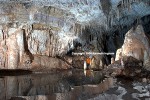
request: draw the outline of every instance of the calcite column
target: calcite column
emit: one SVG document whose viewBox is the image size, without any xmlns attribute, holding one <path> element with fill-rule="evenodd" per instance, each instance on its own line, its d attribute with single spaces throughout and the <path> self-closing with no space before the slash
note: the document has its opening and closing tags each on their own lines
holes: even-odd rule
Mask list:
<svg viewBox="0 0 150 100">
<path fill-rule="evenodd" d="M 19 50 L 19 57 L 20 59 L 19 60 L 21 63 L 25 49 L 24 45 L 25 47 L 24 42 L 25 42 L 24 38 L 25 34 L 23 30 L 19 30 L 16 36 L 18 48 Z"/>
<path fill-rule="evenodd" d="M 11 37 L 7 39 L 7 44 L 6 45 L 8 46 L 7 57 L 8 61 L 8 65 L 7 68 L 10 69 L 16 69 L 18 65 L 19 59 L 19 50 L 17 44 L 16 38 L 14 34 L 12 37 L 11 35 Z"/>
<path fill-rule="evenodd" d="M 7 54 L 8 64 L 7 68 L 10 69 L 18 69 L 19 67 L 19 65 L 22 60 L 23 55 L 24 51 L 24 41 L 23 34 L 23 30 L 22 30 L 18 29 L 20 30 L 14 31 L 16 32 L 7 39 L 6 44 L 8 48 Z"/>
</svg>

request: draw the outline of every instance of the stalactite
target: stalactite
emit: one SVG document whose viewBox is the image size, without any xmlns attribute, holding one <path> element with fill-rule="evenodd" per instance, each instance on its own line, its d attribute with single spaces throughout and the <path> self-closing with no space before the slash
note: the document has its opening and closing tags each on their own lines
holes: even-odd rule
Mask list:
<svg viewBox="0 0 150 100">
<path fill-rule="evenodd" d="M 111 19 L 111 28 L 113 25 L 113 19 L 114 19 L 112 14 Z"/>
<path fill-rule="evenodd" d="M 128 7 L 128 11 L 130 11 L 130 0 L 128 0 L 128 4 L 127 2 Z"/>
<path fill-rule="evenodd" d="M 127 0 L 124 0 L 124 8 L 127 8 Z"/>
<path fill-rule="evenodd" d="M 111 25 L 110 24 L 111 20 L 110 22 L 111 18 L 111 15 L 109 15 L 108 18 L 108 29 Z"/>
<path fill-rule="evenodd" d="M 78 24 L 76 24 L 76 32 L 78 36 Z"/>
<path fill-rule="evenodd" d="M 76 30 L 76 24 L 74 24 L 73 28 L 74 26 L 74 31 L 75 35 L 77 35 Z"/>
<path fill-rule="evenodd" d="M 78 25 L 78 36 L 81 35 L 81 25 Z"/>
<path fill-rule="evenodd" d="M 78 29 L 78 24 L 76 24 L 76 31 L 77 35 L 79 35 L 78 33 L 79 27 Z"/>
<path fill-rule="evenodd" d="M 117 13 L 117 18 L 119 21 L 120 15 L 120 13 L 118 8 Z"/>
<path fill-rule="evenodd" d="M 122 2 L 121 7 L 124 8 L 124 0 L 122 0 Z"/>
</svg>

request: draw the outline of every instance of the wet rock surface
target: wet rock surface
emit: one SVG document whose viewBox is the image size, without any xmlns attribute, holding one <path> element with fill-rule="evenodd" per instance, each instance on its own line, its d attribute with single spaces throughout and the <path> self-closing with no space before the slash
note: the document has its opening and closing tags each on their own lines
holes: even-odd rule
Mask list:
<svg viewBox="0 0 150 100">
<path fill-rule="evenodd" d="M 103 93 L 98 96 L 91 99 L 89 100 L 109 100 L 107 99 L 112 100 L 149 100 L 150 95 L 149 91 L 150 92 L 149 90 L 150 86 L 149 88 L 149 83 L 147 83 L 135 81 L 121 79 L 117 79 L 117 82 L 115 86 L 114 84 L 114 87 L 110 89 L 104 93 Z"/>
</svg>

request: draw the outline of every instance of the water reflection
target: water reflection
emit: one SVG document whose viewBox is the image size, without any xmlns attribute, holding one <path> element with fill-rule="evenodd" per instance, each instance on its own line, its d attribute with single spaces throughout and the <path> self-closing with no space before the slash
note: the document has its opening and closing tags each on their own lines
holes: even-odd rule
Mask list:
<svg viewBox="0 0 150 100">
<path fill-rule="evenodd" d="M 93 70 L 84 70 L 84 75 L 88 77 L 94 77 L 94 75 Z"/>
<path fill-rule="evenodd" d="M 11 100 L 18 100 L 15 98 L 19 98 L 19 100 L 21 100 L 21 98 L 25 100 L 55 100 L 58 98 L 63 98 L 58 100 L 76 100 L 80 98 L 90 98 L 93 94 L 97 94 L 100 93 L 106 89 L 103 88 L 107 88 L 108 90 L 109 85 L 111 85 L 114 83 L 110 82 L 113 80 L 109 79 L 105 80 L 105 82 L 101 82 L 104 78 L 103 74 L 100 72 L 94 72 L 88 71 L 86 73 L 86 77 L 83 72 L 84 71 L 72 70 L 74 71 L 59 72 L 61 73 L 51 74 L 34 74 L 18 76 L 6 76 L 0 77 L 0 100 L 7 100 L 11 98 L 13 99 Z M 106 81 L 107 81 L 107 86 L 104 85 L 106 85 Z"/>
</svg>

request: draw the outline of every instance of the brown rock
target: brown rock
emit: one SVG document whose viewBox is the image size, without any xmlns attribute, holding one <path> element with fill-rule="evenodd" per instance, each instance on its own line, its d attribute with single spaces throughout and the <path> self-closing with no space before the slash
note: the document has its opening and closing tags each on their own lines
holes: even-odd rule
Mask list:
<svg viewBox="0 0 150 100">
<path fill-rule="evenodd" d="M 71 66 L 67 64 L 67 63 L 60 59 L 46 56 L 41 56 L 35 55 L 33 60 L 31 64 L 31 70 L 36 71 L 46 71 L 54 69 L 58 69 L 62 70 L 63 69 L 67 69 L 71 68 Z"/>
</svg>

